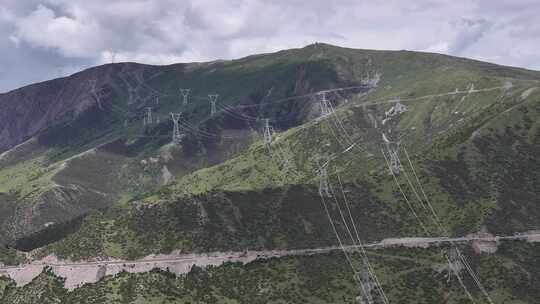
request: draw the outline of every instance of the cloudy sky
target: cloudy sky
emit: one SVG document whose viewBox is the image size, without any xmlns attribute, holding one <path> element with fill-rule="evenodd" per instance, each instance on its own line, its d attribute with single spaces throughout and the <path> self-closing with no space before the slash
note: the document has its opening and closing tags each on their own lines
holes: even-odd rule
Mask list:
<svg viewBox="0 0 540 304">
<path fill-rule="evenodd" d="M 250 54 L 303 46 L 316 41 L 357 48 L 384 49 L 402 49 L 437 52 L 468 57 L 509 65 L 540 69 L 540 1 L 535 0 L 354 0 L 148 0 L 0 0 L 0 93 L 34 82 L 69 74 L 94 65 L 110 62 L 114 54 L 115 61 L 133 61 L 155 64 L 237 58 Z"/>
</svg>

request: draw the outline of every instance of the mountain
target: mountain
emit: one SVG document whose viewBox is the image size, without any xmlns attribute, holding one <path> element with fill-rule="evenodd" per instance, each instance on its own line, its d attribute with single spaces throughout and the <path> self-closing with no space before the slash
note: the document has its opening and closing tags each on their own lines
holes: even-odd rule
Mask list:
<svg viewBox="0 0 540 304">
<path fill-rule="evenodd" d="M 540 126 L 539 72 L 437 54 L 403 51 L 382 51 L 347 49 L 325 44 L 314 44 L 303 48 L 251 56 L 237 60 L 160 66 L 121 63 L 99 66 L 67 77 L 37 84 L 0 95 L 0 239 L 0 262 L 15 264 L 53 254 L 64 259 L 81 260 L 109 257 L 133 259 L 156 253 L 229 251 L 310 248 L 336 245 L 335 233 L 346 235 L 348 227 L 340 221 L 340 204 L 348 203 L 362 240 L 373 241 L 394 237 L 461 236 L 484 230 L 500 235 L 539 229 L 540 217 L 540 162 L 536 155 L 540 148 Z M 515 264 L 537 267 L 529 249 L 515 253 L 514 248 L 502 252 Z M 320 201 L 320 177 L 325 170 L 328 176 L 328 215 Z M 173 127 L 169 112 L 182 113 L 179 127 L 182 137 L 179 144 L 172 143 Z M 262 132 L 266 122 L 273 128 L 272 143 L 266 143 Z M 216 113 L 212 113 L 208 94 L 218 94 Z M 180 88 L 190 88 L 188 103 L 184 105 Z M 327 100 L 329 115 L 321 117 L 321 100 Z M 395 175 L 390 174 L 385 158 L 394 164 Z M 38 280 L 56 280 L 44 272 Z M 334 231 L 327 218 L 338 219 Z M 486 257 L 484 267 L 498 259 Z M 502 279 L 493 273 L 490 279 Z"/>
</svg>

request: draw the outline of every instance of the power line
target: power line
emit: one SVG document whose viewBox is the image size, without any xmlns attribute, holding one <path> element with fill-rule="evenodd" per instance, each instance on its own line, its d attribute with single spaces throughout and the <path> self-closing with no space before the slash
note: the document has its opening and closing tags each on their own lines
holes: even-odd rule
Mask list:
<svg viewBox="0 0 540 304">
<path fill-rule="evenodd" d="M 460 260 L 461 260 L 467 271 L 479 289 L 486 298 L 490 304 L 494 303 L 491 297 L 485 289 L 479 278 L 470 265 L 467 259 L 455 244 L 453 244 L 456 251 Z M 418 184 L 422 192 L 432 214 L 432 218 L 443 234 L 449 236 L 450 234 L 442 224 L 422 186 L 417 175 L 411 160 L 405 148 L 404 149 L 407 158 L 415 177 Z"/>
<path fill-rule="evenodd" d="M 348 225 L 342 210 L 339 203 L 337 196 L 330 184 L 330 190 L 335 202 L 343 223 L 353 244 L 353 245 L 360 247 L 361 249 L 362 260 L 365 265 L 368 276 L 368 278 L 372 278 L 375 280 L 375 284 L 382 298 L 384 303 L 388 303 L 387 297 L 379 281 L 376 277 L 375 273 L 371 269 L 371 265 L 367 256 L 367 254 L 357 233 L 357 237 L 358 242 L 356 242 L 354 237 Z M 351 214 L 341 182 L 339 175 L 337 175 L 341 188 L 342 192 L 349 214 L 352 225 L 354 225 L 354 221 Z M 369 300 L 371 296 L 368 291 L 368 288 L 366 288 L 366 298 Z"/>
<path fill-rule="evenodd" d="M 386 155 L 383 149 L 381 147 L 381 152 L 383 156 L 394 181 L 403 197 L 407 205 L 414 216 L 419 223 L 423 231 L 428 235 L 429 235 L 428 231 L 426 227 L 418 215 L 410 201 L 400 185 L 394 172 L 391 167 L 391 164 Z"/>
<path fill-rule="evenodd" d="M 330 223 L 335 236 L 342 251 L 353 273 L 353 278 L 359 285 L 362 292 L 362 294 L 367 294 L 367 292 L 363 284 L 356 275 L 358 272 L 355 267 L 340 237 L 334 222 L 329 211 L 327 204 L 325 200 L 324 195 L 320 194 L 319 196 L 321 200 L 325 213 Z"/>
<path fill-rule="evenodd" d="M 354 86 L 330 89 L 308 94 L 289 97 L 266 102 L 265 104 L 269 104 L 282 102 L 290 100 L 299 99 L 314 96 L 321 96 L 325 99 L 326 93 L 337 92 L 358 89 L 367 89 L 372 87 L 364 85 L 360 86 Z M 420 100 L 448 95 L 467 94 L 490 91 L 500 89 L 507 89 L 507 85 L 487 88 L 463 91 L 455 91 L 446 93 L 426 95 L 414 98 L 409 98 L 401 99 L 401 101 L 409 101 Z M 247 121 L 257 121 L 259 117 L 251 117 L 244 114 L 239 114 L 229 107 L 221 107 L 223 112 L 233 115 L 237 118 Z M 217 114 L 216 104 L 219 94 L 210 94 L 209 96 L 211 103 L 210 118 Z M 352 139 L 344 127 L 342 122 L 337 115 L 334 115 L 335 122 L 337 123 L 336 128 L 341 129 L 348 142 L 351 143 Z M 390 103 L 395 103 L 395 98 L 387 100 L 375 100 L 375 102 L 364 102 L 361 106 L 369 106 Z M 331 103 L 327 99 L 324 103 L 325 112 L 332 113 L 335 111 Z M 145 86 L 149 89 L 154 91 L 156 96 L 168 96 L 168 94 L 162 94 L 142 82 L 141 85 Z M 235 107 L 235 109 L 241 109 L 259 105 L 240 105 Z M 193 98 L 203 99 L 200 97 L 194 96 Z M 145 123 L 143 120 L 144 124 L 149 124 L 148 119 Z M 181 89 L 185 91 L 190 89 Z M 99 97 L 95 99 L 99 101 Z M 148 118 L 148 114 L 144 117 Z M 98 102 L 100 106 L 102 105 Z"/>
</svg>

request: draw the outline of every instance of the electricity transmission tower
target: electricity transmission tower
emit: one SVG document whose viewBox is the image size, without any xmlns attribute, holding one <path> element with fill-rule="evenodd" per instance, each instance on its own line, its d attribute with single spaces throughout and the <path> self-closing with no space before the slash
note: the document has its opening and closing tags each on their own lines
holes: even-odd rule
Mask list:
<svg viewBox="0 0 540 304">
<path fill-rule="evenodd" d="M 180 94 L 182 95 L 183 99 L 183 105 L 187 105 L 188 103 L 188 96 L 190 92 L 190 89 L 180 89 Z"/>
<path fill-rule="evenodd" d="M 174 126 L 173 127 L 172 142 L 177 145 L 181 143 L 181 141 L 184 136 L 180 131 L 179 122 L 181 118 L 182 113 L 170 113 Z"/>
<path fill-rule="evenodd" d="M 320 105 L 321 117 L 324 117 L 333 113 L 333 109 L 331 104 L 330 103 L 326 98 L 326 92 L 324 91 L 320 93 L 321 98 L 319 102 Z"/>
<path fill-rule="evenodd" d="M 388 140 L 388 139 L 384 133 L 383 134 L 383 140 L 385 144 L 387 153 L 388 153 L 389 163 L 391 173 L 398 175 L 401 171 L 402 170 L 402 166 L 400 161 L 399 156 L 400 141 L 392 141 Z"/>
<path fill-rule="evenodd" d="M 116 60 L 116 51 L 112 51 L 111 50 L 110 55 L 111 64 L 114 64 Z"/>
<path fill-rule="evenodd" d="M 455 248 L 451 248 L 447 251 L 446 256 L 446 257 L 448 264 L 448 282 L 450 281 L 453 275 L 454 275 L 459 278 L 459 272 L 463 266 L 459 258 L 459 254 Z"/>
<path fill-rule="evenodd" d="M 263 120 L 265 121 L 265 123 L 263 132 L 264 140 L 264 141 L 266 145 L 270 145 L 272 143 L 272 139 L 273 129 L 270 125 L 269 123 L 269 119 L 267 118 Z"/>
<path fill-rule="evenodd" d="M 208 96 L 210 100 L 211 110 L 211 116 L 213 116 L 215 115 L 217 111 L 216 110 L 216 103 L 219 96 L 218 94 L 209 94 Z"/>
<path fill-rule="evenodd" d="M 375 285 L 372 279 L 367 265 L 363 263 L 363 265 L 359 272 L 355 274 L 356 280 L 361 286 L 362 294 L 360 298 L 360 304 L 373 304 L 374 300 L 372 294 L 373 288 L 374 290 Z"/>
<path fill-rule="evenodd" d="M 332 197 L 332 196 L 329 190 L 328 178 L 327 167 L 329 163 L 329 161 L 327 160 L 323 162 L 319 162 L 319 177 L 320 181 L 319 188 L 319 192 L 320 196 Z M 321 160 L 325 160 L 324 158 Z"/>
<path fill-rule="evenodd" d="M 148 125 L 153 123 L 152 112 L 152 107 L 146 107 L 146 111 L 145 116 L 143 122 L 144 125 Z"/>
</svg>

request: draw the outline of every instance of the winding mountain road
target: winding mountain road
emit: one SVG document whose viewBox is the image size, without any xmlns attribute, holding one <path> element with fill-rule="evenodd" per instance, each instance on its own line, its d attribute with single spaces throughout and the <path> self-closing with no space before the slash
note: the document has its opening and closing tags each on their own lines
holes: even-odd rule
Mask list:
<svg viewBox="0 0 540 304">
<path fill-rule="evenodd" d="M 0 267 L 0 276 L 6 276 L 12 279 L 20 286 L 27 284 L 40 274 L 45 267 L 50 267 L 55 274 L 66 279 L 65 286 L 69 289 L 73 289 L 85 283 L 93 283 L 108 275 L 114 275 L 123 271 L 134 273 L 146 272 L 156 268 L 170 271 L 178 275 L 189 272 L 194 264 L 201 267 L 213 265 L 218 266 L 226 262 L 236 262 L 247 263 L 257 260 L 290 256 L 304 256 L 328 253 L 332 251 L 341 250 L 341 248 L 336 246 L 306 249 L 229 252 L 219 252 L 196 254 L 184 254 L 177 252 L 167 255 L 153 255 L 137 260 L 108 259 L 91 261 L 76 262 L 59 260 L 54 257 L 50 257 L 22 265 Z M 540 242 L 540 231 L 532 231 L 524 233 L 506 236 L 494 236 L 486 233 L 482 233 L 454 238 L 441 237 L 427 238 L 395 238 L 385 239 L 381 241 L 364 244 L 364 247 L 374 249 L 392 247 L 417 247 L 424 248 L 446 244 L 475 243 L 490 244 L 491 248 L 495 248 L 500 241 L 507 240 L 520 240 L 532 242 Z M 348 245 L 343 249 L 352 251 L 359 247 Z"/>
</svg>

